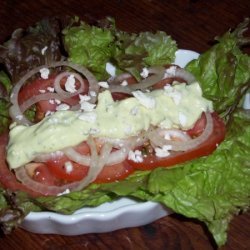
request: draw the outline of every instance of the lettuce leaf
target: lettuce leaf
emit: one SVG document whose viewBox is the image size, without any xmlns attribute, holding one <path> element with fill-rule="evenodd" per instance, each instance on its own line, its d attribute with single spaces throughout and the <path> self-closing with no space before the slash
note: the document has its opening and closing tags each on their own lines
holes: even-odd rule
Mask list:
<svg viewBox="0 0 250 250">
<path fill-rule="evenodd" d="M 243 33 L 246 31 L 249 24 L 249 18 L 246 18 L 233 32 L 229 31 L 219 38 L 217 37 L 218 43 L 212 47 L 198 58 L 189 63 L 185 68 L 193 74 L 194 74 L 197 79 L 200 83 L 205 97 L 213 101 L 215 110 L 219 113 L 227 120 L 229 119 L 230 115 L 238 105 L 242 97 L 250 86 L 250 56 L 242 52 L 241 47 L 250 43 L 250 38 L 243 37 Z"/>
<path fill-rule="evenodd" d="M 99 22 L 99 27 L 90 25 L 82 21 L 78 26 L 71 25 L 64 29 L 64 42 L 66 50 L 69 56 L 69 60 L 73 62 L 87 67 L 95 74 L 98 79 L 106 80 L 109 76 L 106 71 L 106 63 L 109 62 L 115 66 L 118 73 L 126 71 L 129 72 L 137 78 L 141 78 L 139 74 L 143 67 L 154 65 L 162 65 L 170 63 L 174 61 L 177 46 L 175 41 L 163 31 L 159 31 L 154 34 L 150 32 L 142 32 L 138 34 L 124 32 L 117 29 L 113 19 L 109 17 Z"/>
<path fill-rule="evenodd" d="M 61 25 L 61 21 L 57 18 L 46 18 L 38 22 L 35 26 L 29 27 L 27 30 L 19 28 L 13 32 L 11 38 L 2 45 L 0 45 L 0 63 L 4 64 L 5 68 L 7 71 L 12 82 L 16 82 L 28 71 L 37 66 L 43 65 L 51 62 L 52 61 L 59 61 L 62 57 L 62 47 L 60 39 Z M 42 50 L 45 48 L 47 49 L 42 54 Z"/>
</svg>

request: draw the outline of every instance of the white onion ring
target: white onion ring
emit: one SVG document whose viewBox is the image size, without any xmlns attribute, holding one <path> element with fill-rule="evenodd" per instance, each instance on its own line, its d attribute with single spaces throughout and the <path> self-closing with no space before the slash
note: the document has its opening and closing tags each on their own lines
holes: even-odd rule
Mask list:
<svg viewBox="0 0 250 250">
<path fill-rule="evenodd" d="M 130 94 L 134 91 L 139 89 L 141 90 L 145 90 L 163 79 L 165 73 L 165 69 L 166 68 L 158 66 L 160 67 L 152 67 L 148 69 L 149 73 L 151 74 L 153 74 L 148 77 L 144 79 L 140 82 L 126 86 L 117 85 L 117 80 L 116 80 L 119 76 L 115 79 L 114 78 L 114 82 L 113 86 L 111 81 L 110 89 L 111 92 L 116 92 Z"/>
<path fill-rule="evenodd" d="M 177 67 L 175 71 L 175 72 L 172 77 L 177 77 L 182 79 L 188 84 L 190 84 L 196 81 L 195 77 L 189 72 L 182 68 Z"/>
<path fill-rule="evenodd" d="M 154 130 L 149 133 L 149 139 L 153 147 L 162 147 L 165 145 L 171 145 L 173 151 L 186 151 L 194 148 L 198 146 L 209 138 L 213 131 L 213 122 L 211 114 L 208 112 L 205 113 L 206 119 L 206 126 L 204 130 L 201 135 L 195 138 L 190 140 L 188 140 L 187 144 L 186 142 L 174 141 L 167 140 L 161 136 L 159 136 L 159 133 L 161 133 L 159 129 Z"/>
<path fill-rule="evenodd" d="M 99 157 L 98 156 L 96 148 L 96 145 L 92 137 L 89 137 L 88 142 L 91 152 L 91 156 L 90 167 L 88 173 L 88 175 L 82 180 L 78 186 L 74 188 L 74 191 L 78 191 L 81 190 L 96 179 L 98 175 L 102 170 L 108 159 L 110 153 L 112 149 L 112 146 L 109 144 L 105 144 L 102 148 L 101 153 Z"/>
<path fill-rule="evenodd" d="M 57 195 L 64 192 L 68 189 L 70 190 L 75 188 L 75 187 L 79 185 L 78 182 L 75 182 L 61 186 L 49 186 L 45 184 L 34 181 L 27 173 L 27 172 L 24 166 L 23 166 L 16 169 L 15 170 L 15 174 L 17 179 L 22 182 L 22 184 L 26 186 L 30 189 L 37 192 L 42 194 L 43 195 L 48 196 L 53 195 Z"/>
<path fill-rule="evenodd" d="M 83 79 L 79 74 L 73 72 L 69 72 L 65 71 L 67 72 L 63 72 L 56 76 L 54 83 L 54 87 L 56 92 L 61 96 L 65 98 L 69 98 L 77 95 L 86 91 L 85 85 Z M 79 88 L 73 93 L 68 92 L 62 89 L 61 84 L 60 85 L 61 80 L 65 77 L 70 76 L 70 75 L 74 75 L 74 76 L 80 83 L 80 88 Z"/>
<path fill-rule="evenodd" d="M 88 155 L 83 155 L 79 153 L 73 148 L 72 147 L 70 148 L 64 149 L 63 151 L 66 156 L 71 160 L 79 164 L 86 166 L 90 166 L 91 157 Z"/>
</svg>

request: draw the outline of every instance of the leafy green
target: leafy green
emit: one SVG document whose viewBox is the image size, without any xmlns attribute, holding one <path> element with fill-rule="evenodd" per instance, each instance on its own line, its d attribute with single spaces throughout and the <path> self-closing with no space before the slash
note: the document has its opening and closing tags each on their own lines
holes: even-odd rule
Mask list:
<svg viewBox="0 0 250 250">
<path fill-rule="evenodd" d="M 37 23 L 34 27 L 30 27 L 25 30 L 20 28 L 16 30 L 12 33 L 11 39 L 6 42 L 0 46 L 0 63 L 3 63 L 8 72 L 12 82 L 18 81 L 21 77 L 25 73 L 36 66 L 39 66 L 48 63 L 52 61 L 56 61 L 60 60 L 62 56 L 61 49 L 60 35 L 61 27 L 61 23 L 58 18 L 46 18 Z M 42 51 L 43 48 L 47 48 L 43 55 Z"/>
<path fill-rule="evenodd" d="M 186 69 L 192 73 L 201 84 L 204 96 L 209 99 L 212 100 L 216 111 L 227 119 L 227 116 L 231 114 L 238 105 L 242 96 L 250 86 L 250 59 L 249 55 L 243 53 L 240 47 L 250 42 L 250 38 L 243 37 L 243 34 L 247 29 L 249 22 L 248 18 L 243 22 L 232 32 L 229 31 L 219 38 L 217 38 L 219 42 L 204 53 L 196 60 L 194 60 L 187 65 Z"/>
<path fill-rule="evenodd" d="M 106 71 L 106 63 L 110 62 L 116 66 L 118 72 L 127 71 L 139 78 L 141 69 L 146 66 L 157 65 L 162 65 L 173 62 L 177 48 L 176 42 L 171 39 L 165 32 L 159 31 L 154 34 L 150 32 L 142 32 L 138 34 L 132 33 L 132 34 L 116 29 L 114 20 L 112 18 L 108 18 L 102 21 L 106 25 L 101 27 L 91 26 L 83 22 L 78 26 L 70 26 L 64 29 L 64 41 L 66 50 L 69 55 L 69 60 L 81 65 L 85 66 L 95 73 L 98 79 L 107 79 L 109 76 Z"/>
<path fill-rule="evenodd" d="M 9 104 L 9 94 L 12 87 L 10 79 L 4 71 L 0 71 L 0 134 L 7 129 L 10 123 L 9 112 L 8 114 Z"/>
</svg>

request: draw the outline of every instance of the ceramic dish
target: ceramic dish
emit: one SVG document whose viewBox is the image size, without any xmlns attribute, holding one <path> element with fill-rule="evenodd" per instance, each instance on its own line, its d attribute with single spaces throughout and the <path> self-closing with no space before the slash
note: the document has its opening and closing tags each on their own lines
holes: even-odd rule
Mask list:
<svg viewBox="0 0 250 250">
<path fill-rule="evenodd" d="M 137 202 L 127 198 L 123 198 L 116 201 L 108 203 L 105 203 L 97 207 L 93 208 L 86 207 L 76 211 L 73 215 L 66 215 L 50 212 L 32 212 L 26 216 L 21 226 L 28 231 L 36 233 L 46 234 L 77 235 L 89 233 L 95 233 L 110 232 L 118 229 L 145 225 L 170 214 L 171 210 L 166 208 L 159 203 L 149 202 Z M 176 59 L 175 64 L 184 67 L 190 60 L 195 59 L 200 55 L 195 52 L 187 50 L 178 50 L 176 53 Z"/>
</svg>

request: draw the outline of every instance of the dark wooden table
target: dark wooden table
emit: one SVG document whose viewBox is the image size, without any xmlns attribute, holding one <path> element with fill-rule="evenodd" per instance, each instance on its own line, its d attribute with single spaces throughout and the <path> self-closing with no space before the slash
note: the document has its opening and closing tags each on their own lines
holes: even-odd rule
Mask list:
<svg viewBox="0 0 250 250">
<path fill-rule="evenodd" d="M 198 52 L 202 52 L 208 49 L 215 36 L 223 33 L 231 27 L 235 27 L 245 17 L 250 16 L 250 0 L 182 0 L 171 0 L 167 1 L 159 0 L 142 0 L 138 1 L 122 0 L 111 0 L 107 1 L 101 0 L 67 0 L 63 1 L 51 0 L 22 0 L 2 0 L 0 6 L 0 43 L 17 27 L 26 27 L 46 16 L 70 14 L 83 17 L 87 15 L 99 19 L 108 15 L 115 17 L 117 25 L 120 29 L 131 32 L 163 30 L 172 36 L 177 41 L 180 48 L 190 49 Z M 55 235 L 38 235 L 27 232 L 21 229 L 16 230 L 13 234 L 0 238 L 0 249 L 211 249 L 215 248 L 214 242 L 204 226 L 198 222 L 175 215 L 171 215 L 142 227 L 120 230 L 111 233 L 97 234 L 92 234 L 70 237 Z M 250 249 L 250 212 L 235 217 L 230 225 L 227 244 L 221 249 Z"/>
</svg>

